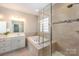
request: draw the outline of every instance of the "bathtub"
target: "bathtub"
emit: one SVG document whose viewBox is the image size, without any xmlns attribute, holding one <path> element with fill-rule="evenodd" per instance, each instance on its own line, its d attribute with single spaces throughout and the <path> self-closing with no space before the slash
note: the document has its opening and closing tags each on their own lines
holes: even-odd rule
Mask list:
<svg viewBox="0 0 79 59">
<path fill-rule="evenodd" d="M 36 44 L 41 44 L 45 42 L 48 42 L 49 40 L 49 39 L 38 36 L 33 36 L 29 38 Z"/>
<path fill-rule="evenodd" d="M 30 36 L 32 37 L 28 37 L 27 40 L 29 50 L 32 54 L 33 55 L 35 56 L 36 54 L 36 56 L 41 55 L 47 55 L 51 53 L 50 46 L 50 40 L 49 39 L 37 36 Z"/>
<path fill-rule="evenodd" d="M 32 37 L 28 37 L 28 41 L 29 41 L 38 49 L 44 48 L 45 47 L 50 44 L 50 40 L 49 39 L 37 36 L 30 36 Z"/>
</svg>

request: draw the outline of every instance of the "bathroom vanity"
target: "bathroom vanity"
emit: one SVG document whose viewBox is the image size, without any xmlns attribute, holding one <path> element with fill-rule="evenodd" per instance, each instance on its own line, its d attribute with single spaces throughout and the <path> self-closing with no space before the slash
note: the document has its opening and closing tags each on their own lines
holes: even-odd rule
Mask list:
<svg viewBox="0 0 79 59">
<path fill-rule="evenodd" d="M 12 51 L 18 49 L 25 47 L 25 40 L 24 27 L 24 22 L 23 21 L 19 21 L 9 20 L 10 21 L 1 20 L 0 23 L 0 55 L 4 53 Z"/>
<path fill-rule="evenodd" d="M 12 51 L 18 49 L 25 47 L 25 37 L 24 33 L 15 33 L 13 34 L 13 33 L 6 36 L 4 35 L 0 37 L 0 54 L 1 54 Z"/>
</svg>

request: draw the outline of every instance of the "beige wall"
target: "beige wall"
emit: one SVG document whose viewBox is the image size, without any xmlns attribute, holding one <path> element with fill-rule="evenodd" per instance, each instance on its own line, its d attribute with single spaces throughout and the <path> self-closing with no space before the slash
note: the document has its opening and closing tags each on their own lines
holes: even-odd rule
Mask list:
<svg viewBox="0 0 79 59">
<path fill-rule="evenodd" d="M 33 33 L 33 34 L 37 32 L 37 16 L 34 15 L 28 14 L 27 13 L 24 13 L 19 11 L 16 11 L 11 9 L 7 9 L 7 8 L 0 7 L 0 15 L 3 15 L 3 19 L 2 20 L 6 20 L 7 21 L 13 20 L 11 19 L 11 16 L 18 16 L 18 17 L 21 17 L 24 18 L 24 23 L 25 25 L 24 25 L 24 31 L 25 31 L 25 33 L 28 35 L 29 34 L 29 35 Z M 1 19 L 0 20 L 1 20 Z M 21 21 L 22 21 L 22 20 Z"/>
<path fill-rule="evenodd" d="M 53 35 L 53 40 L 56 40 L 62 49 L 60 50 L 64 49 L 65 51 L 64 50 L 65 54 L 69 55 L 67 54 L 74 55 L 79 55 L 79 33 L 76 32 L 79 31 L 79 22 L 73 22 L 71 23 L 67 23 L 53 24 L 53 33 L 52 31 Z M 53 22 L 57 22 L 72 19 L 70 20 L 77 19 L 79 18 L 79 4 L 72 6 L 74 7 L 68 8 L 67 7 L 68 4 L 56 4 L 55 6 L 54 4 L 53 11 L 53 17 L 52 15 L 53 19 L 52 18 Z"/>
</svg>

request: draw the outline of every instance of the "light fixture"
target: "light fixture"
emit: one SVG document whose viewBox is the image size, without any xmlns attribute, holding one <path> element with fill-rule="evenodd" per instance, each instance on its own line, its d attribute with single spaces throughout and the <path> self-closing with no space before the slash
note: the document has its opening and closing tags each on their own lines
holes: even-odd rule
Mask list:
<svg viewBox="0 0 79 59">
<path fill-rule="evenodd" d="M 39 12 L 39 9 L 34 10 L 37 12 Z"/>
<path fill-rule="evenodd" d="M 3 15 L 1 13 L 0 15 L 0 19 L 3 19 Z"/>
<path fill-rule="evenodd" d="M 22 17 L 18 16 L 11 16 L 10 19 L 13 20 L 20 21 L 24 21 L 26 20 Z"/>
</svg>

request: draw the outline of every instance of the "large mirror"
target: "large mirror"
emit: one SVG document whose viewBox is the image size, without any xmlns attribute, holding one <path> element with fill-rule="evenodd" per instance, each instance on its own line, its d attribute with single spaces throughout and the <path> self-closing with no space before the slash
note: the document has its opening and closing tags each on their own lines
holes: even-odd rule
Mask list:
<svg viewBox="0 0 79 59">
<path fill-rule="evenodd" d="M 12 24 L 13 32 L 24 32 L 24 22 L 20 21 L 12 21 Z"/>
<path fill-rule="evenodd" d="M 0 21 L 0 33 L 5 33 L 7 30 L 7 22 L 5 21 Z"/>
<path fill-rule="evenodd" d="M 6 33 L 9 32 L 24 32 L 24 22 L 20 21 L 16 21 L 12 20 L 10 21 L 0 21 L 0 34 Z"/>
</svg>

